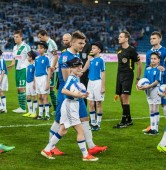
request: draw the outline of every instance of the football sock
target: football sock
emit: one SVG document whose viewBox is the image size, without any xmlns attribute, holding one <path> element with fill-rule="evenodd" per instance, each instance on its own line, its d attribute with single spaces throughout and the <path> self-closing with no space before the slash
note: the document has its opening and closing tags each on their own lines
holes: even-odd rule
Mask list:
<svg viewBox="0 0 166 170">
<path fill-rule="evenodd" d="M 123 112 L 122 119 L 122 123 L 126 124 L 126 119 L 129 117 L 127 117 L 129 114 L 128 115 L 129 111 L 129 105 L 127 105 L 123 104 Z"/>
<path fill-rule="evenodd" d="M 49 103 L 44 105 L 45 107 L 45 116 L 48 116 L 49 118 Z"/>
<path fill-rule="evenodd" d="M 2 102 L 1 101 L 3 108 L 4 106 L 5 111 L 6 109 L 6 97 L 5 96 L 1 96 L 1 100 Z"/>
<path fill-rule="evenodd" d="M 50 129 L 49 136 L 49 141 L 51 139 L 53 135 L 59 131 L 60 125 L 60 124 L 55 121 L 54 122 L 51 127 Z"/>
<path fill-rule="evenodd" d="M 92 148 L 95 147 L 95 143 L 94 145 L 92 138 L 94 137 L 92 137 L 92 133 L 91 129 L 89 125 L 89 122 L 87 121 L 83 121 L 85 122 L 81 122 L 84 132 L 84 136 L 87 144 L 88 146 L 88 148 Z"/>
<path fill-rule="evenodd" d="M 87 152 L 85 140 L 81 140 L 83 141 L 77 141 L 79 147 L 84 157 L 86 157 L 88 154 L 88 150 Z"/>
<path fill-rule="evenodd" d="M 54 108 L 54 111 L 56 111 L 56 96 L 54 91 L 50 91 L 50 96 L 52 104 Z"/>
<path fill-rule="evenodd" d="M 101 121 L 102 119 L 102 113 L 97 113 L 97 124 L 100 128 Z"/>
<path fill-rule="evenodd" d="M 155 115 L 156 114 L 152 113 L 150 115 L 150 121 L 151 129 L 154 130 L 155 130 Z"/>
<path fill-rule="evenodd" d="M 19 91 L 18 96 L 19 104 L 20 108 L 23 108 L 21 109 L 26 110 L 26 93 L 25 92 L 21 92 L 21 94 Z"/>
<path fill-rule="evenodd" d="M 123 107 L 124 115 L 126 115 L 126 121 L 131 122 L 132 121 L 130 113 L 130 105 L 128 104 L 123 104 Z"/>
<path fill-rule="evenodd" d="M 38 104 L 37 100 L 34 100 L 33 103 L 33 112 L 35 115 L 37 110 Z"/>
<path fill-rule="evenodd" d="M 96 125 L 96 112 L 95 111 L 91 111 L 90 114 L 91 123 L 92 125 Z"/>
<path fill-rule="evenodd" d="M 166 104 L 163 108 L 163 112 L 166 119 Z"/>
<path fill-rule="evenodd" d="M 162 138 L 159 144 L 161 146 L 166 146 L 166 128 L 165 126 L 165 130 Z"/>
<path fill-rule="evenodd" d="M 156 112 L 155 115 L 155 130 L 158 131 L 159 121 L 160 117 L 159 112 Z"/>
<path fill-rule="evenodd" d="M 32 113 L 32 101 L 31 100 L 27 100 L 28 112 L 31 113 Z"/>
<path fill-rule="evenodd" d="M 43 114 L 43 104 L 39 104 L 39 116 L 41 116 L 42 118 Z"/>
<path fill-rule="evenodd" d="M 59 142 L 58 141 L 63 137 L 61 136 L 57 133 L 55 133 L 50 140 L 48 144 L 45 148 L 44 150 L 48 152 L 50 152 L 50 151 L 54 145 L 55 145 Z"/>
</svg>

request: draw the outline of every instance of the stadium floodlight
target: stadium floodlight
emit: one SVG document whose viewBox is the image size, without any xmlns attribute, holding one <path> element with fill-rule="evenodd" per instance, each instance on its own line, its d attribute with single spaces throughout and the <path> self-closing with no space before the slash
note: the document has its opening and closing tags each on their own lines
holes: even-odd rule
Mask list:
<svg viewBox="0 0 166 170">
<path fill-rule="evenodd" d="M 96 0 L 93 2 L 97 4 L 98 2 L 98 0 Z"/>
</svg>

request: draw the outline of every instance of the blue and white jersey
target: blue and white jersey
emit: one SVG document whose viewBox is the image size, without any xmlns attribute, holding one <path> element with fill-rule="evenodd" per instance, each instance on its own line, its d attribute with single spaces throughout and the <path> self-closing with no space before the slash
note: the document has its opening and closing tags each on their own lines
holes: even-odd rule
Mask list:
<svg viewBox="0 0 166 170">
<path fill-rule="evenodd" d="M 69 66 L 65 63 L 68 61 L 74 58 L 74 57 L 78 57 L 79 58 L 80 57 L 79 54 L 75 54 L 71 53 L 68 49 L 66 51 L 62 53 L 59 59 L 58 63 L 59 73 L 58 71 L 58 76 L 60 84 L 62 83 L 63 85 L 65 83 L 63 79 L 62 70 L 63 69 L 69 68 L 67 67 Z"/>
<path fill-rule="evenodd" d="M 166 67 L 166 48 L 161 46 L 160 47 L 159 49 L 153 49 L 153 48 L 148 51 L 147 50 L 146 57 L 146 68 L 150 66 L 151 60 L 151 53 L 154 52 L 158 52 L 160 55 L 161 56 L 160 61 L 160 65 L 164 67 L 165 69 Z M 166 71 L 165 70 L 164 75 L 166 75 Z"/>
<path fill-rule="evenodd" d="M 5 60 L 1 58 L 0 61 L 0 73 L 1 75 L 3 70 L 5 72 L 3 73 L 7 75 L 8 73 Z"/>
<path fill-rule="evenodd" d="M 27 68 L 26 82 L 30 83 L 30 82 L 34 81 L 35 69 L 35 64 L 33 63 L 34 64 L 29 64 Z"/>
<path fill-rule="evenodd" d="M 88 76 L 89 80 L 90 80 L 92 81 L 101 79 L 101 72 L 104 72 L 105 70 L 105 63 L 102 57 L 95 57 L 90 61 L 89 72 Z"/>
<path fill-rule="evenodd" d="M 35 63 L 35 76 L 37 77 L 45 75 L 48 75 L 47 70 L 50 66 L 49 60 L 48 57 L 44 56 L 38 56 L 37 58 L 36 56 Z"/>
<path fill-rule="evenodd" d="M 69 75 L 69 76 L 66 81 L 64 87 L 66 89 L 70 91 L 70 88 L 72 84 L 77 84 L 75 83 L 79 82 L 77 77 L 73 75 Z M 74 97 L 65 95 L 65 98 L 74 100 L 75 98 Z"/>
<path fill-rule="evenodd" d="M 162 74 L 160 70 L 156 67 L 147 67 L 144 74 L 144 78 L 146 78 L 150 81 L 150 85 L 151 84 L 156 81 L 156 80 L 160 83 L 162 78 Z M 158 87 L 159 85 L 159 84 L 157 85 Z"/>
</svg>

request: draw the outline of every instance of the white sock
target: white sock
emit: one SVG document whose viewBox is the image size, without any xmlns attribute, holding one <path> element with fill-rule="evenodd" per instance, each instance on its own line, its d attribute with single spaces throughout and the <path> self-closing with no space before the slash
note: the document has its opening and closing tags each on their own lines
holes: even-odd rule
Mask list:
<svg viewBox="0 0 166 170">
<path fill-rule="evenodd" d="M 49 116 L 47 117 L 51 116 L 49 114 L 49 104 L 46 104 L 44 105 L 45 109 L 45 116 Z"/>
<path fill-rule="evenodd" d="M 158 131 L 159 122 L 160 116 L 158 111 L 156 114 L 155 112 L 155 130 Z"/>
<path fill-rule="evenodd" d="M 0 107 L 3 107 L 3 104 L 1 98 L 0 99 Z"/>
<path fill-rule="evenodd" d="M 92 125 L 96 125 L 96 113 L 97 112 L 94 111 L 90 112 L 90 116 L 91 122 Z"/>
<path fill-rule="evenodd" d="M 31 113 L 32 113 L 32 101 L 31 100 L 27 100 L 28 112 Z"/>
<path fill-rule="evenodd" d="M 53 135 L 59 131 L 60 125 L 60 124 L 55 121 L 54 121 L 50 129 L 49 136 L 49 141 L 51 139 Z"/>
<path fill-rule="evenodd" d="M 150 121 L 151 129 L 154 130 L 155 130 L 155 115 L 156 114 L 152 113 L 150 115 Z"/>
<path fill-rule="evenodd" d="M 55 145 L 59 142 L 58 141 L 63 137 L 61 136 L 57 133 L 53 135 L 48 144 L 45 148 L 44 150 L 48 152 L 50 152 L 50 151 L 54 145 Z"/>
<path fill-rule="evenodd" d="M 6 98 L 7 97 L 3 96 L 1 98 L 2 107 L 3 106 L 6 111 Z"/>
<path fill-rule="evenodd" d="M 33 113 L 36 114 L 37 109 L 38 105 L 37 100 L 34 100 L 33 103 Z"/>
<path fill-rule="evenodd" d="M 88 153 L 86 146 L 85 140 L 81 140 L 83 141 L 77 141 L 79 147 L 84 157 L 85 157 L 89 154 Z"/>
<path fill-rule="evenodd" d="M 163 108 L 163 112 L 166 119 L 166 104 Z"/>
<path fill-rule="evenodd" d="M 97 124 L 100 128 L 102 117 L 102 113 L 97 113 Z"/>
<path fill-rule="evenodd" d="M 92 133 L 91 129 L 89 125 L 89 122 L 87 121 L 83 121 L 85 122 L 81 122 L 84 132 L 84 136 L 87 144 L 88 146 L 88 148 L 92 148 L 95 147 L 95 143 L 94 145 L 92 138 L 94 137 L 92 137 Z"/>
<path fill-rule="evenodd" d="M 39 116 L 41 116 L 42 118 L 43 114 L 43 104 L 39 104 Z"/>
<path fill-rule="evenodd" d="M 159 144 L 161 146 L 165 146 L 166 148 L 166 127 L 162 138 Z"/>
</svg>

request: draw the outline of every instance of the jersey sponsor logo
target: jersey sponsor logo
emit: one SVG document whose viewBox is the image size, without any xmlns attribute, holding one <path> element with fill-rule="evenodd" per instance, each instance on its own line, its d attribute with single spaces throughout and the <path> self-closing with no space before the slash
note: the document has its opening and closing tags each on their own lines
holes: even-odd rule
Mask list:
<svg viewBox="0 0 166 170">
<path fill-rule="evenodd" d="M 66 62 L 67 61 L 67 57 L 69 56 L 63 56 L 62 62 Z"/>
<path fill-rule="evenodd" d="M 122 58 L 122 61 L 123 63 L 127 63 L 127 58 Z"/>
<path fill-rule="evenodd" d="M 15 59 L 19 60 L 20 59 L 21 61 L 22 57 L 23 56 L 17 55 L 16 55 Z"/>
</svg>

